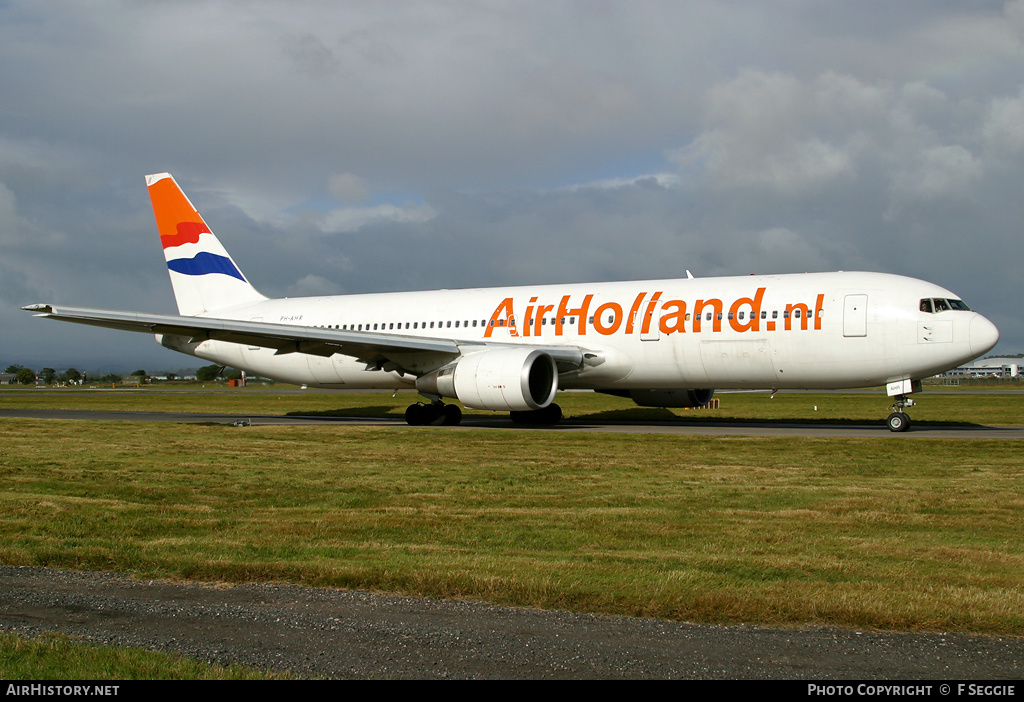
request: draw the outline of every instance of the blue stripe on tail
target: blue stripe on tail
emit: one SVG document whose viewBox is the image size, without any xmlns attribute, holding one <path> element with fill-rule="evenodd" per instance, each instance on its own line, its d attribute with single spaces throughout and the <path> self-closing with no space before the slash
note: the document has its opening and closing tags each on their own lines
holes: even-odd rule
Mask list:
<svg viewBox="0 0 1024 702">
<path fill-rule="evenodd" d="M 247 282 L 238 269 L 228 258 L 207 252 L 200 252 L 192 259 L 176 259 L 167 262 L 168 268 L 173 271 L 187 275 L 195 276 L 216 273 L 228 275 L 242 281 Z"/>
</svg>

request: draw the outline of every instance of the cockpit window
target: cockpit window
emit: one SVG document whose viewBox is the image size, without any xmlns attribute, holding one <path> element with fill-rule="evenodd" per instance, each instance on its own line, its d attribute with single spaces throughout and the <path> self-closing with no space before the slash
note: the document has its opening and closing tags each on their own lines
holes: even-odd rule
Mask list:
<svg viewBox="0 0 1024 702">
<path fill-rule="evenodd" d="M 930 313 L 936 313 L 953 310 L 962 311 L 970 311 L 970 309 L 963 301 L 955 299 L 949 299 L 935 298 L 933 299 L 925 298 L 920 300 L 920 311 Z"/>
</svg>

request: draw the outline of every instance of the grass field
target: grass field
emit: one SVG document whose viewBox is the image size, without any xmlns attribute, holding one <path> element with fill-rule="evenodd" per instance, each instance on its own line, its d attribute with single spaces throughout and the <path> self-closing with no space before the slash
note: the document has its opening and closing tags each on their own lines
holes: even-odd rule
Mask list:
<svg viewBox="0 0 1024 702">
<path fill-rule="evenodd" d="M 1024 636 L 1024 464 L 1019 443 L 990 440 L 821 439 L 589 434 L 435 428 L 269 427 L 1 419 L 0 561 L 13 564 L 124 572 L 140 576 L 227 582 L 282 581 L 444 597 L 462 597 L 518 605 L 708 622 L 783 625 L 823 624 L 895 630 L 933 630 Z M 70 402 L 79 407 L 118 404 L 215 411 L 271 413 L 325 411 L 343 405 L 371 412 L 401 412 L 411 396 L 245 393 L 57 396 L 30 392 L 0 393 L 0 404 Z M 779 419 L 813 417 L 856 421 L 879 416 L 877 395 L 778 395 L 773 401 L 761 395 L 725 395 L 718 416 L 755 417 L 758 410 L 775 406 Z M 926 405 L 950 422 L 994 408 L 988 423 L 1019 424 L 1024 396 L 931 396 Z M 559 399 L 573 416 L 621 416 L 629 402 L 567 393 Z M 675 411 L 670 422 L 713 415 L 712 411 Z"/>
<path fill-rule="evenodd" d="M 241 666 L 216 666 L 175 655 L 136 648 L 101 646 L 82 642 L 66 636 L 49 634 L 33 638 L 25 638 L 0 632 L 0 677 L 7 681 L 71 680 L 78 681 L 110 681 L 136 679 L 182 680 L 263 680 L 288 679 L 286 674 L 261 671 Z M 108 689 L 106 694 L 117 696 L 116 690 Z"/>
</svg>

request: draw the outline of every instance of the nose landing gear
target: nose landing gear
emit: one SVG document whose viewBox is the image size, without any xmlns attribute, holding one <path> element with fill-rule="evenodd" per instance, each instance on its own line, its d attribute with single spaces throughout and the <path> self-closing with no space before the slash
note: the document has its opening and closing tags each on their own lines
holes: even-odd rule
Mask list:
<svg viewBox="0 0 1024 702">
<path fill-rule="evenodd" d="M 894 398 L 894 403 L 891 407 L 892 412 L 887 419 L 887 424 L 891 432 L 904 432 L 908 430 L 910 426 L 910 417 L 904 412 L 904 408 L 916 405 L 914 401 L 905 395 L 896 395 Z"/>
</svg>

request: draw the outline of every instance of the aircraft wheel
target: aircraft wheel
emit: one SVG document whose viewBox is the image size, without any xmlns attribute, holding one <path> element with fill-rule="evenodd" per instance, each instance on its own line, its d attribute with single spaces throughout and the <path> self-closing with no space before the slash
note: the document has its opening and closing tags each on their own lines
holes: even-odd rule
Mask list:
<svg viewBox="0 0 1024 702">
<path fill-rule="evenodd" d="M 446 405 L 439 403 L 431 403 L 433 404 L 423 406 L 425 418 L 424 424 L 435 426 L 439 426 L 445 423 L 445 415 L 444 411 Z"/>
<path fill-rule="evenodd" d="M 562 411 L 559 405 L 552 403 L 545 408 L 544 409 L 544 423 L 553 425 L 559 423 L 563 417 Z"/>
<path fill-rule="evenodd" d="M 452 426 L 460 424 L 462 417 L 462 412 L 457 406 L 437 403 L 433 404 L 426 404 L 418 403 L 409 406 L 404 414 L 407 424 L 414 426 L 437 425 L 447 425 Z"/>
<path fill-rule="evenodd" d="M 908 430 L 910 425 L 910 420 L 909 416 L 902 412 L 894 412 L 889 415 L 887 422 L 890 431 L 895 432 L 904 432 Z"/>
<path fill-rule="evenodd" d="M 405 419 L 408 425 L 413 426 L 421 426 L 428 423 L 428 407 L 418 403 L 409 406 L 405 412 Z"/>
<path fill-rule="evenodd" d="M 443 407 L 442 413 L 443 421 L 443 425 L 448 426 L 455 426 L 460 424 L 462 419 L 462 412 L 458 406 L 445 404 Z"/>
<path fill-rule="evenodd" d="M 553 403 L 542 409 L 527 411 L 514 411 L 510 412 L 510 417 L 514 423 L 521 424 L 543 424 L 550 425 L 557 424 L 562 418 L 562 410 L 557 404 Z"/>
</svg>

